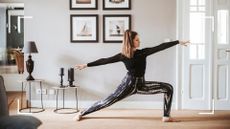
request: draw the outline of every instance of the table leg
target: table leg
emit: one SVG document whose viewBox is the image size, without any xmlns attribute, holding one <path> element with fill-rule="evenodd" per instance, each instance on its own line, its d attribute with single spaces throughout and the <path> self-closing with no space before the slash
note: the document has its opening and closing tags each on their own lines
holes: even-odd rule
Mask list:
<svg viewBox="0 0 230 129">
<path fill-rule="evenodd" d="M 76 99 L 75 97 L 76 101 L 76 108 L 78 111 L 78 98 L 77 87 L 75 90 L 75 95 Z"/>
<path fill-rule="evenodd" d="M 40 93 L 41 97 L 41 101 L 42 109 L 44 109 L 43 106 L 43 101 L 42 88 L 42 82 L 40 82 L 40 86 L 41 94 Z"/>
<path fill-rule="evenodd" d="M 56 100 L 56 111 L 58 108 L 58 99 L 59 93 L 59 89 L 57 89 Z"/>
<path fill-rule="evenodd" d="M 63 110 L 65 106 L 64 99 L 65 101 L 65 89 L 63 89 Z"/>
<path fill-rule="evenodd" d="M 22 81 L 21 88 L 22 88 L 21 91 L 21 110 L 23 107 L 23 92 L 24 86 Z"/>
<path fill-rule="evenodd" d="M 31 82 L 29 82 L 29 106 L 30 104 L 29 109 L 30 114 L 31 112 Z"/>
</svg>

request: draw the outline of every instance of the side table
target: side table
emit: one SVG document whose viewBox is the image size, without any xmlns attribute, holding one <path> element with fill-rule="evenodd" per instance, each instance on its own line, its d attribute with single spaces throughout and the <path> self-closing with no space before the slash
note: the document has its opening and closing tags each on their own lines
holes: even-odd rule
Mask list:
<svg viewBox="0 0 230 129">
<path fill-rule="evenodd" d="M 79 87 L 80 86 L 69 87 L 71 86 L 66 86 L 60 87 L 60 86 L 58 87 L 54 87 L 52 88 L 56 90 L 56 109 L 54 111 L 55 113 L 64 114 L 70 114 L 77 113 L 79 111 L 78 108 L 78 95 L 77 91 Z M 65 105 L 65 91 L 67 90 L 74 91 L 75 96 L 75 100 L 76 106 L 75 108 L 66 108 Z M 62 107 L 59 107 L 59 103 L 58 105 L 59 99 L 59 91 L 62 91 Z"/>
<path fill-rule="evenodd" d="M 18 81 L 21 83 L 21 108 L 18 110 L 21 112 L 26 113 L 24 112 L 29 113 L 36 113 L 43 112 L 45 110 L 43 106 L 43 101 L 42 88 L 42 84 L 43 80 L 39 79 L 34 79 L 36 80 L 22 80 Z M 39 107 L 32 107 L 31 104 L 31 93 L 32 95 L 31 91 L 32 83 L 39 83 L 39 87 L 41 92 L 40 94 L 40 98 L 41 106 Z M 26 107 L 23 107 L 23 99 L 24 83 L 26 88 L 27 84 L 28 84 L 29 88 L 28 93 L 29 96 L 26 102 Z M 26 111 L 27 110 L 29 111 Z"/>
</svg>

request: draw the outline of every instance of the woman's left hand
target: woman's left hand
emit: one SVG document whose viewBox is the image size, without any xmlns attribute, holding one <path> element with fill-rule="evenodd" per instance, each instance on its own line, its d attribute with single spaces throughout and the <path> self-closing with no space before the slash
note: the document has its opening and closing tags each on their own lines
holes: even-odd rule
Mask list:
<svg viewBox="0 0 230 129">
<path fill-rule="evenodd" d="M 190 42 L 189 40 L 183 41 L 184 40 L 179 40 L 179 44 L 185 46 L 186 46 L 191 43 Z"/>
</svg>

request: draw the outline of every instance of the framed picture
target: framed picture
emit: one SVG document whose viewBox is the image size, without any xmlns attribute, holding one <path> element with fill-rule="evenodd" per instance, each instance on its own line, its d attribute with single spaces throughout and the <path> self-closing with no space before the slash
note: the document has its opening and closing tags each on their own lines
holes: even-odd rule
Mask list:
<svg viewBox="0 0 230 129">
<path fill-rule="evenodd" d="M 98 0 L 70 0 L 70 10 L 96 10 L 98 7 Z"/>
<path fill-rule="evenodd" d="M 131 15 L 103 15 L 103 42 L 108 43 L 121 43 L 123 39 L 123 37 L 125 30 L 130 29 L 131 29 Z"/>
<path fill-rule="evenodd" d="M 71 42 L 81 43 L 90 42 L 98 42 L 98 15 L 71 15 L 70 21 L 71 21 L 70 25 L 71 33 Z"/>
<path fill-rule="evenodd" d="M 131 8 L 131 0 L 103 0 L 103 9 L 106 10 L 130 10 Z"/>
</svg>

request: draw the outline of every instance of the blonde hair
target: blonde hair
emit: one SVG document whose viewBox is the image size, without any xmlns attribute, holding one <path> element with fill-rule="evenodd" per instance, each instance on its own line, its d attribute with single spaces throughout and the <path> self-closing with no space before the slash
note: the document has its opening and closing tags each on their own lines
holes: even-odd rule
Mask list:
<svg viewBox="0 0 230 129">
<path fill-rule="evenodd" d="M 126 30 L 124 34 L 124 37 L 122 45 L 122 55 L 126 56 L 128 58 L 132 58 L 134 53 L 133 49 L 134 47 L 133 41 L 136 36 L 137 34 L 138 36 L 138 33 L 134 31 L 128 30 Z"/>
</svg>

